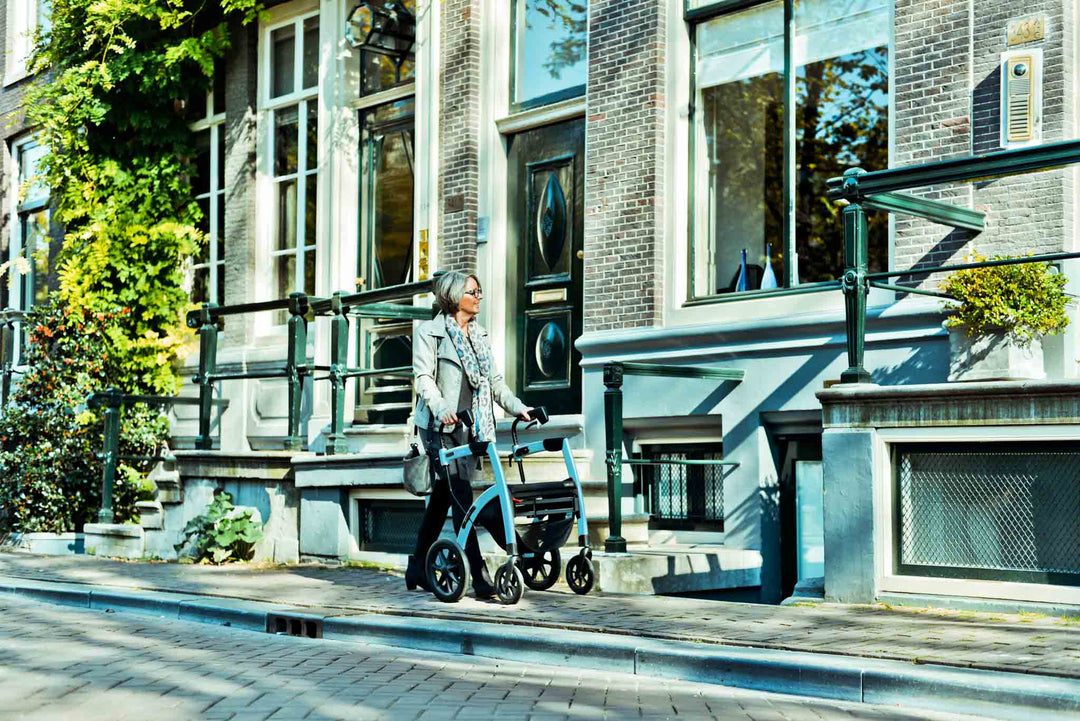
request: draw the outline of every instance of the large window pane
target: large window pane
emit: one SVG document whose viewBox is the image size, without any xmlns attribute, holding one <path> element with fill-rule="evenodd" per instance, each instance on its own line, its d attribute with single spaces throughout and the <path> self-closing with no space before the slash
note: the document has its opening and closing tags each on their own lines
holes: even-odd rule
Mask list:
<svg viewBox="0 0 1080 721">
<path fill-rule="evenodd" d="M 23 277 L 23 286 L 22 309 L 47 302 L 48 298 L 48 281 L 50 248 L 49 227 L 49 212 L 43 209 L 37 211 L 23 214 L 21 218 L 22 244 L 26 258 L 30 261 L 31 272 Z"/>
<path fill-rule="evenodd" d="M 796 198 L 796 242 L 801 283 L 837 279 L 843 274 L 843 231 L 839 207 L 827 199 L 826 180 L 839 176 L 853 166 L 869 171 L 888 168 L 888 48 L 881 46 L 826 59 L 799 67 L 796 160 L 799 170 Z M 869 213 L 869 265 L 871 273 L 887 269 L 887 213 Z"/>
<path fill-rule="evenodd" d="M 304 20 L 303 51 L 303 88 L 314 88 L 318 85 L 319 63 L 319 17 L 315 16 Z"/>
<path fill-rule="evenodd" d="M 804 0 L 796 5 L 795 24 L 795 200 L 796 257 L 790 258 L 784 240 L 784 4 L 775 2 L 710 20 L 696 27 L 698 109 L 694 165 L 695 219 L 693 249 L 692 285 L 694 297 L 828 280 L 841 276 L 843 268 L 843 232 L 839 209 L 827 199 L 825 181 L 856 165 L 872 171 L 888 167 L 887 125 L 889 12 L 886 0 Z M 871 266 L 883 269 L 887 261 L 887 218 L 883 215 L 871 219 Z"/>
<path fill-rule="evenodd" d="M 297 172 L 298 161 L 298 106 L 292 106 L 274 111 L 274 176 L 281 176 Z"/>
<path fill-rule="evenodd" d="M 296 247 L 297 184 L 294 179 L 277 183 L 275 187 L 276 196 L 277 220 L 275 248 L 279 250 L 291 249 Z"/>
<path fill-rule="evenodd" d="M 312 101 L 307 103 L 307 122 L 306 133 L 307 137 L 306 160 L 306 169 L 311 170 L 317 168 L 318 162 L 318 111 L 317 104 Z"/>
<path fill-rule="evenodd" d="M 411 129 L 398 128 L 379 138 L 375 146 L 376 156 L 373 160 L 372 186 L 372 244 L 374 267 L 372 288 L 401 284 L 409 281 L 412 263 L 414 177 L 413 173 L 413 137 Z"/>
<path fill-rule="evenodd" d="M 271 62 L 270 75 L 271 97 L 278 97 L 292 93 L 295 89 L 295 24 L 290 24 L 275 30 L 271 33 Z"/>
<path fill-rule="evenodd" d="M 587 2 L 583 0 L 515 0 L 515 46 L 514 101 L 519 104 L 526 104 L 541 97 L 557 94 L 568 94 L 579 87 L 583 93 L 587 74 Z"/>
</svg>

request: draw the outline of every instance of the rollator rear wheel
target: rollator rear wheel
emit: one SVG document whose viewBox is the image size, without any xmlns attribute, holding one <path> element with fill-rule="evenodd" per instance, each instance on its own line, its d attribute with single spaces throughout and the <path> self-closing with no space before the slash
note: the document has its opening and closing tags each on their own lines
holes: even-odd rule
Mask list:
<svg viewBox="0 0 1080 721">
<path fill-rule="evenodd" d="M 580 595 L 587 594 L 593 587 L 595 580 L 595 573 L 591 560 L 580 554 L 570 559 L 567 563 L 565 573 L 567 583 L 574 592 Z"/>
<path fill-rule="evenodd" d="M 458 601 L 465 592 L 470 573 L 469 564 L 460 546 L 453 539 L 439 539 L 431 546 L 427 555 L 425 569 L 428 581 L 436 598 L 447 603 Z"/>
<path fill-rule="evenodd" d="M 547 590 L 555 584 L 559 577 L 561 569 L 561 558 L 559 550 L 557 548 L 535 553 L 530 557 L 523 557 L 521 564 L 525 585 L 534 590 Z"/>
<path fill-rule="evenodd" d="M 511 605 L 515 604 L 522 598 L 524 587 L 522 572 L 512 560 L 499 567 L 496 572 L 495 579 L 495 586 L 497 595 L 502 602 Z"/>
</svg>

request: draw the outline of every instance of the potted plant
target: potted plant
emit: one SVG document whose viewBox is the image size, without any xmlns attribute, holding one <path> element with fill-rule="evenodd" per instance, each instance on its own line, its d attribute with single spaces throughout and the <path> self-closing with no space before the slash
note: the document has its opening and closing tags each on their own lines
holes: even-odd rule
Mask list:
<svg viewBox="0 0 1080 721">
<path fill-rule="evenodd" d="M 1048 263 L 1028 263 L 984 267 L 955 271 L 942 281 L 939 287 L 959 304 L 950 303 L 951 316 L 943 323 L 950 333 L 950 366 L 949 381 L 974 381 L 1040 379 L 1045 378 L 1042 343 L 1043 336 L 1060 334 L 1068 324 L 1066 278 Z M 974 253 L 969 262 L 983 262 L 987 259 Z M 1008 256 L 995 256 L 992 260 L 1003 260 Z"/>
</svg>

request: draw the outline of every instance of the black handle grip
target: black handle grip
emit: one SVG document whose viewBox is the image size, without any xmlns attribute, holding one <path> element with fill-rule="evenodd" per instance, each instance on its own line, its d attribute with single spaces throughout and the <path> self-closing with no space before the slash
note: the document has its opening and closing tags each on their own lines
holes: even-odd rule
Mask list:
<svg viewBox="0 0 1080 721">
<path fill-rule="evenodd" d="M 530 412 L 532 418 L 538 421 L 542 425 L 546 424 L 549 420 L 549 415 L 545 406 L 539 406 L 533 408 Z"/>
<path fill-rule="evenodd" d="M 467 427 L 471 427 L 474 425 L 475 419 L 471 408 L 457 411 L 458 420 Z"/>
</svg>

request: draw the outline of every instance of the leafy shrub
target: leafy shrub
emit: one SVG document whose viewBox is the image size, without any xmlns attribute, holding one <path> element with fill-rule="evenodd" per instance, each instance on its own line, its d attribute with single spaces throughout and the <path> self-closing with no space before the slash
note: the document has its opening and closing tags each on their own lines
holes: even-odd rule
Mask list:
<svg viewBox="0 0 1080 721">
<path fill-rule="evenodd" d="M 946 322 L 947 327 L 964 327 L 969 336 L 1002 331 L 1021 343 L 1028 343 L 1043 336 L 1059 334 L 1067 327 L 1069 320 L 1066 310 L 1068 299 L 1064 289 L 1067 281 L 1065 277 L 1053 271 L 1049 263 L 1025 263 L 977 268 L 955 271 L 940 282 L 940 288 L 961 303 Z M 984 262 L 986 258 L 974 253 L 970 262 Z M 993 260 L 1003 260 L 1009 256 L 994 256 Z"/>
<path fill-rule="evenodd" d="M 26 373 L 16 386 L 0 420 L 0 507 L 4 514 L 3 530 L 61 532 L 81 529 L 86 522 L 94 522 L 100 505 L 102 463 L 97 455 L 103 447 L 103 426 L 101 413 L 83 409 L 88 394 L 112 386 L 123 370 L 116 368 L 106 330 L 117 319 L 111 315 L 54 306 L 34 308 L 24 320 Z M 125 409 L 122 417 L 119 450 L 121 455 L 152 455 L 168 436 L 167 418 L 145 406 Z M 117 522 L 137 520 L 134 503 L 149 494 L 142 479 L 150 463 L 121 463 L 114 486 L 114 515 Z"/>
<path fill-rule="evenodd" d="M 191 544 L 190 552 L 195 561 L 207 560 L 216 565 L 230 561 L 246 561 L 251 559 L 254 551 L 254 544 L 263 537 L 262 524 L 253 520 L 252 511 L 236 509 L 229 494 L 222 491 L 216 494 L 206 513 L 189 521 L 184 530 L 184 541 L 175 545 L 175 550 L 180 553 L 186 545 Z"/>
<path fill-rule="evenodd" d="M 128 393 L 172 394 L 179 389 L 178 361 L 193 340 L 182 319 L 190 301 L 184 286 L 184 266 L 206 240 L 198 225 L 205 220 L 191 188 L 196 169 L 192 132 L 184 103 L 209 91 L 216 64 L 229 47 L 228 22 L 251 23 L 258 17 L 260 0 L 223 0 L 219 4 L 182 0 L 52 0 L 48 30 L 36 36 L 31 70 L 48 77 L 46 82 L 28 84 L 21 111 L 46 150 L 36 182 L 49 189 L 52 222 L 65 233 L 54 267 L 60 289 L 49 298 L 54 310 L 35 311 L 26 324 L 28 370 L 0 421 L 0 525 L 12 531 L 75 531 L 94 519 L 100 504 L 102 414 L 80 409 L 90 393 L 116 387 Z M 151 455 L 168 434 L 163 416 L 145 408 L 125 408 L 121 425 L 120 454 Z M 116 521 L 133 520 L 146 463 L 119 467 L 113 501 Z M 20 256 L 0 269 L 27 272 L 30 260 Z"/>
</svg>

